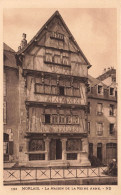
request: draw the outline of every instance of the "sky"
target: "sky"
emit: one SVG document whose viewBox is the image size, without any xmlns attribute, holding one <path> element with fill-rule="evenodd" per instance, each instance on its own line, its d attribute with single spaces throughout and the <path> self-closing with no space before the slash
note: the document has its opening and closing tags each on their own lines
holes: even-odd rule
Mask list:
<svg viewBox="0 0 121 195">
<path fill-rule="evenodd" d="M 67 9 L 67 8 L 60 9 L 28 8 L 15 8 L 17 9 L 9 8 L 5 8 L 3 14 L 3 41 L 16 51 L 17 51 L 19 46 L 22 39 L 22 34 L 25 33 L 27 34 L 27 41 L 29 42 L 35 35 L 44 24 L 55 11 L 58 10 L 72 34 L 86 57 L 92 66 L 89 70 L 89 74 L 96 77 L 103 73 L 104 68 L 112 67 L 116 68 L 117 64 L 117 13 L 115 8 L 71 8 Z"/>
</svg>

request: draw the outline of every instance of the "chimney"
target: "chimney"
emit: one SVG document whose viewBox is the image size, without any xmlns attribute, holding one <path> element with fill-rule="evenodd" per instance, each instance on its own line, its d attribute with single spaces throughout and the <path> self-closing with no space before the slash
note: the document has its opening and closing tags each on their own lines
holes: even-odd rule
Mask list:
<svg viewBox="0 0 121 195">
<path fill-rule="evenodd" d="M 106 71 L 106 68 L 104 68 L 103 73 L 107 72 Z"/>
<path fill-rule="evenodd" d="M 22 49 L 27 45 L 26 34 L 24 32 L 22 36 L 23 38 L 21 42 L 21 49 Z"/>
<path fill-rule="evenodd" d="M 21 46 L 19 46 L 18 49 L 19 52 L 21 50 Z"/>
</svg>

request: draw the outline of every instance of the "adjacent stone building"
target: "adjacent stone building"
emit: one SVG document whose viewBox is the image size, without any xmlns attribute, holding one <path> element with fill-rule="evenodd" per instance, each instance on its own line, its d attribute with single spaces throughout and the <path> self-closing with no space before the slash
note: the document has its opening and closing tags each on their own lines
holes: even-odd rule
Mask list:
<svg viewBox="0 0 121 195">
<path fill-rule="evenodd" d="M 58 11 L 56 11 L 35 36 L 27 45 L 26 34 L 23 34 L 23 39 L 15 56 L 15 51 L 7 51 L 4 49 L 5 56 L 4 63 L 4 88 L 7 89 L 7 93 L 4 98 L 4 116 L 6 120 L 4 124 L 4 151 L 5 161 L 13 162 L 17 162 L 21 165 L 32 166 L 48 166 L 63 165 L 86 166 L 90 165 L 88 158 L 87 115 L 87 93 L 88 73 L 88 69 L 91 65 L 90 64 L 82 52 Z M 6 55 L 10 55 L 13 60 L 11 62 L 12 67 L 6 68 Z"/>
<path fill-rule="evenodd" d="M 112 68 L 110 68 L 101 75 L 96 79 L 92 77 L 89 74 L 88 79 L 89 86 L 88 99 L 88 129 L 89 149 L 89 156 L 95 156 L 99 159 L 104 163 L 108 163 L 113 158 L 117 159 L 117 93 L 116 74 L 116 70 Z"/>
<path fill-rule="evenodd" d="M 3 63 L 4 67 L 3 80 L 3 117 L 4 133 L 4 137 L 3 135 L 4 141 L 3 149 L 4 155 L 4 162 L 9 162 L 16 161 L 16 155 L 18 151 L 18 140 L 19 134 L 18 130 L 19 118 L 19 90 L 18 86 L 19 86 L 18 72 L 18 68 L 16 64 L 15 51 L 9 47 L 9 46 L 4 43 L 3 48 L 4 48 L 3 57 L 4 61 Z"/>
</svg>

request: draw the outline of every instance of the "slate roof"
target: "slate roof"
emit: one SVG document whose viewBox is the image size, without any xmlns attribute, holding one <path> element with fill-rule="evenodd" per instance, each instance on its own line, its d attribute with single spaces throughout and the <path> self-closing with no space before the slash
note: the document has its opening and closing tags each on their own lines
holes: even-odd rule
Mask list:
<svg viewBox="0 0 121 195">
<path fill-rule="evenodd" d="M 8 44 L 3 43 L 3 48 L 4 52 L 3 50 L 4 59 L 4 63 L 3 61 L 4 66 L 6 66 L 14 68 L 18 68 L 16 64 L 16 60 L 15 56 L 16 54 L 14 50 L 7 45 Z"/>
<path fill-rule="evenodd" d="M 96 78 L 95 78 L 90 75 L 88 75 L 88 80 L 90 81 L 91 85 L 91 86 L 95 86 L 99 84 L 100 82 L 105 88 L 109 87 L 106 85 Z"/>
<path fill-rule="evenodd" d="M 113 69 L 110 69 L 104 73 L 97 77 L 97 80 L 98 78 L 101 82 L 102 81 L 109 77 L 110 76 L 111 76 L 115 77 L 116 75 L 116 69 L 112 68 Z"/>
</svg>

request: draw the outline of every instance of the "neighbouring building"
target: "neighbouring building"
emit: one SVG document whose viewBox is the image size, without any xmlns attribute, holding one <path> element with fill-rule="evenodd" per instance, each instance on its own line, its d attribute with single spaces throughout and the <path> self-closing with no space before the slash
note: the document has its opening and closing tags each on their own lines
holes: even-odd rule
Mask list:
<svg viewBox="0 0 121 195">
<path fill-rule="evenodd" d="M 116 74 L 116 70 L 112 68 L 106 71 L 96 79 L 89 75 L 88 78 L 89 89 L 88 92 L 88 129 L 89 149 L 89 156 L 95 156 L 99 159 L 104 163 L 108 163 L 113 158 L 117 159 L 117 93 Z"/>
<path fill-rule="evenodd" d="M 10 48 L 9 46 L 4 43 L 3 48 L 4 48 L 3 55 L 4 62 L 3 63 L 4 67 L 3 78 L 3 123 L 4 127 L 3 144 L 4 162 L 9 162 L 16 161 L 16 156 L 18 149 L 18 140 L 19 134 L 18 134 L 19 114 L 19 91 L 18 84 L 19 86 L 18 72 L 18 68 L 16 64 L 15 51 Z"/>
<path fill-rule="evenodd" d="M 58 11 L 57 10 L 28 44 L 26 40 L 26 34 L 23 34 L 23 39 L 19 47 L 19 51 L 16 53 L 6 45 L 4 49 L 4 156 L 5 161 L 12 162 L 17 162 L 21 165 L 32 166 L 64 165 L 85 166 L 91 165 L 88 159 L 88 143 L 87 120 L 87 96 L 88 74 L 88 69 L 91 66 L 79 47 L 73 36 L 66 25 Z"/>
</svg>

